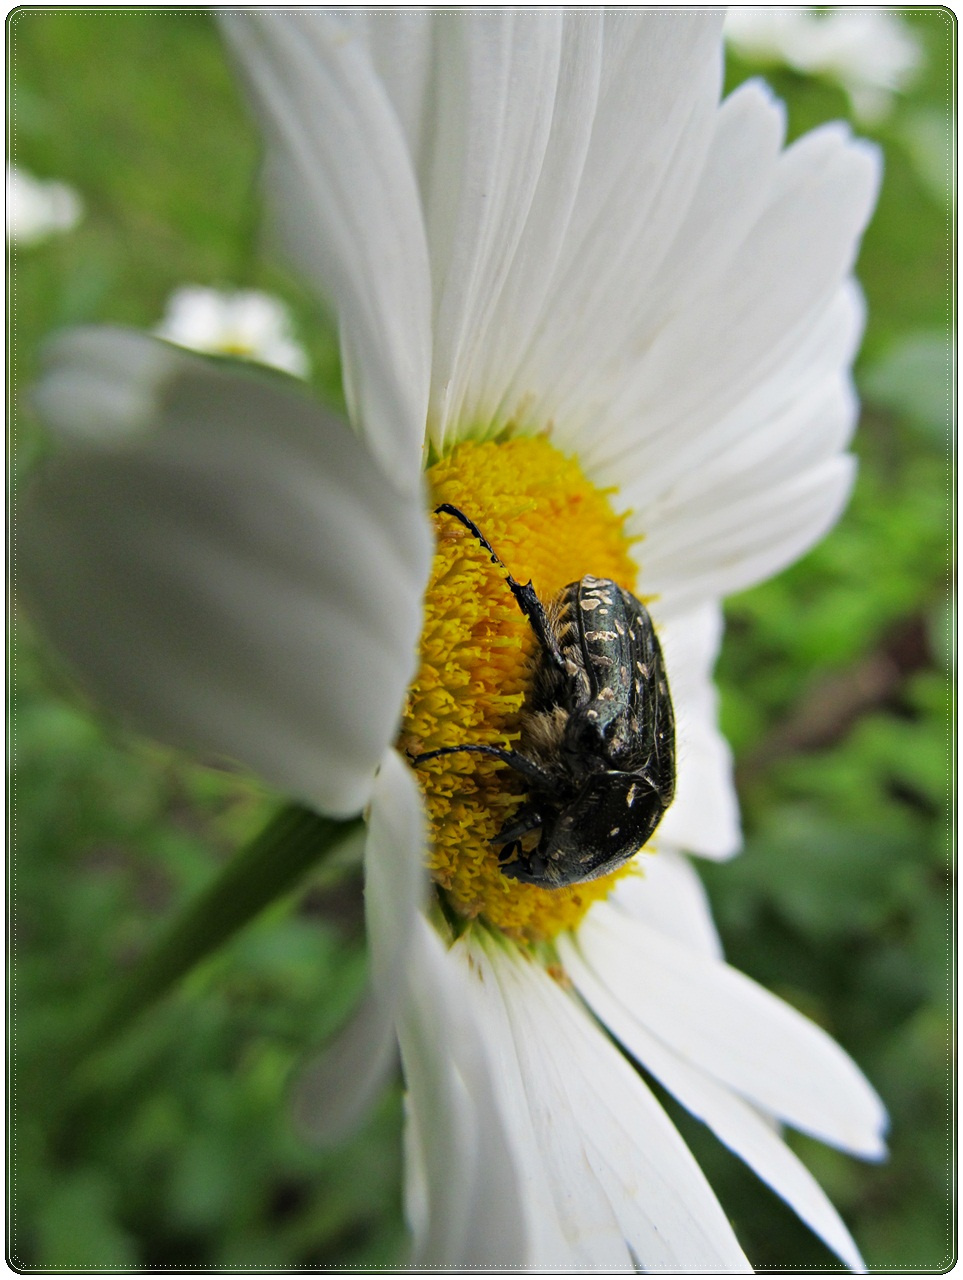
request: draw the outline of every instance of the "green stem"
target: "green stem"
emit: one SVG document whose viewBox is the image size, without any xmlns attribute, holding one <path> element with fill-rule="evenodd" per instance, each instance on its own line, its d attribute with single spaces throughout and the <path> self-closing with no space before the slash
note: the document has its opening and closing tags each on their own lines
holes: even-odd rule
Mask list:
<svg viewBox="0 0 963 1280">
<path fill-rule="evenodd" d="M 345 820 L 322 817 L 303 807 L 291 806 L 282 809 L 249 844 L 240 850 L 217 877 L 155 943 L 124 978 L 109 999 L 92 1030 L 83 1038 L 73 1060 L 76 1065 L 111 1041 L 139 1015 L 172 988 L 177 981 L 218 948 L 269 904 L 294 887 L 307 870 L 323 858 L 328 859 L 364 826 L 361 816 Z"/>
</svg>

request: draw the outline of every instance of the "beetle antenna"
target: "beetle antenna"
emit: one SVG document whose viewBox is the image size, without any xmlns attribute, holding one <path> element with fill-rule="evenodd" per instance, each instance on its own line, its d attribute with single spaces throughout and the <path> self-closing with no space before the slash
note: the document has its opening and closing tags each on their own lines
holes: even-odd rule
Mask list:
<svg viewBox="0 0 963 1280">
<path fill-rule="evenodd" d="M 481 532 L 475 523 L 460 509 L 449 503 L 443 503 L 434 509 L 434 514 L 448 514 L 453 516 L 461 522 L 473 535 L 485 550 L 490 554 L 492 562 L 505 569 L 506 567 L 497 555 L 491 545 Z"/>
<path fill-rule="evenodd" d="M 448 514 L 453 516 L 467 528 L 490 555 L 492 562 L 506 571 L 506 581 L 520 609 L 528 620 L 540 644 L 560 670 L 565 671 L 565 664 L 544 608 L 534 589 L 531 579 L 525 585 L 517 582 L 474 522 L 458 508 L 448 503 L 443 503 L 434 509 L 434 514 Z"/>
<path fill-rule="evenodd" d="M 449 746 L 416 755 L 408 752 L 409 757 L 413 764 L 418 766 L 429 760 L 443 756 L 461 753 L 472 753 L 488 755 L 500 760 L 517 772 L 546 790 L 554 790 L 552 779 L 542 768 L 526 757 L 514 751 L 482 744 Z"/>
</svg>

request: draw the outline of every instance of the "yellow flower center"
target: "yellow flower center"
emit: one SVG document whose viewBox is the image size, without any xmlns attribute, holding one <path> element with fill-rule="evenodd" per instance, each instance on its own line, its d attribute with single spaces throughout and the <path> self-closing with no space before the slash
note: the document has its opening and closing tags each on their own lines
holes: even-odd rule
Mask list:
<svg viewBox="0 0 963 1280">
<path fill-rule="evenodd" d="M 449 514 L 434 515 L 437 547 L 426 597 L 420 671 L 409 692 L 399 746 L 415 755 L 442 747 L 486 744 L 510 749 L 517 744 L 538 643 L 506 584 L 505 573 L 464 526 Z M 523 437 L 504 442 L 464 443 L 428 470 L 432 508 L 450 502 L 476 523 L 512 576 L 524 584 L 529 578 L 543 603 L 569 584 L 587 575 L 610 578 L 632 591 L 638 574 L 620 516 L 614 514 L 604 493 L 589 483 L 576 462 L 562 454 L 543 437 Z M 575 926 L 594 901 L 607 896 L 617 878 L 634 868 L 633 862 L 598 880 L 555 890 L 524 884 L 503 875 L 492 839 L 527 796 L 526 781 L 506 764 L 480 754 L 453 754 L 417 765 L 430 823 L 429 870 L 449 908 L 466 919 L 480 917 L 520 941 L 538 942 Z M 526 838 L 526 849 L 538 841 L 536 832 Z"/>
</svg>

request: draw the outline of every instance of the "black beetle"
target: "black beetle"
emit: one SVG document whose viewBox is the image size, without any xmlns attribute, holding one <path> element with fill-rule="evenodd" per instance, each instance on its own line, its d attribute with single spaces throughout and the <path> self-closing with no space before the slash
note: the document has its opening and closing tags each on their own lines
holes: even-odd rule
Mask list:
<svg viewBox="0 0 963 1280">
<path fill-rule="evenodd" d="M 506 571 L 506 581 L 538 639 L 531 693 L 523 713 L 519 751 L 478 744 L 445 747 L 411 757 L 415 765 L 440 756 L 463 752 L 486 754 L 502 761 L 530 782 L 529 798 L 493 838 L 505 876 L 548 889 L 590 881 L 619 868 L 648 841 L 675 796 L 675 721 L 661 650 L 649 612 L 641 602 L 611 580 L 587 576 L 564 587 L 544 608 L 530 581 L 522 586 Z M 434 511 L 454 516 L 472 533 L 499 567 L 506 568 L 472 520 L 447 502 Z M 541 835 L 533 849 L 523 851 L 522 838 L 540 828 Z"/>
</svg>

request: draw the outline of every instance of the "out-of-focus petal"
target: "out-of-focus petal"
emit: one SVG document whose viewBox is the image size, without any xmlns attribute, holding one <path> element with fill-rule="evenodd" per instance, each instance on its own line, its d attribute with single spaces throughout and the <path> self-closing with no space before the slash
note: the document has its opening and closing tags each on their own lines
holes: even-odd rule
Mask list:
<svg viewBox="0 0 963 1280">
<path fill-rule="evenodd" d="M 396 1060 L 395 1024 L 407 966 L 407 954 L 427 889 L 423 860 L 426 837 L 420 795 L 411 769 L 392 748 L 384 756 L 372 793 L 365 851 L 365 911 L 370 950 L 370 972 L 367 988 L 359 1008 L 331 1046 L 302 1074 L 294 1103 L 301 1127 L 317 1141 L 337 1142 L 359 1122 L 375 1099 Z"/>
<path fill-rule="evenodd" d="M 408 1093 L 407 1130 L 409 1219 L 415 1235 L 412 1265 L 417 1268 L 449 1270 L 508 1270 L 526 1266 L 531 1258 L 530 1223 L 525 1204 L 514 1137 L 507 1126 L 483 1024 L 476 1017 L 469 985 L 472 976 L 445 949 L 435 930 L 420 917 L 412 934 L 406 978 L 407 988 L 399 1019 L 399 1038 Z"/>
<path fill-rule="evenodd" d="M 784 62 L 799 72 L 837 82 L 848 93 L 855 118 L 870 123 L 880 121 L 891 109 L 894 95 L 907 85 L 923 61 L 923 50 L 913 29 L 894 12 L 883 9 L 834 9 L 819 13 L 806 6 L 791 9 L 760 6 L 732 6 L 728 9 L 725 31 L 728 43 L 745 59 L 759 63 Z"/>
<path fill-rule="evenodd" d="M 38 410 L 64 441 L 57 455 L 39 474 L 18 515 L 17 575 L 38 620 L 98 698 L 156 738 L 241 761 L 277 789 L 333 815 L 355 814 L 367 801 L 377 765 L 396 732 L 405 689 L 414 670 L 423 590 L 431 553 L 430 534 L 417 495 L 402 497 L 347 426 L 299 393 L 295 383 L 209 362 L 128 330 L 93 329 L 70 332 L 51 347 L 36 395 Z"/>
<path fill-rule="evenodd" d="M 39 179 L 28 171 L 8 163 L 6 167 L 6 193 L 7 207 L 6 238 L 15 250 L 41 243 L 52 236 L 70 231 L 80 222 L 84 214 L 83 200 L 75 189 L 60 181 Z"/>
<path fill-rule="evenodd" d="M 400 124 L 360 36 L 329 12 L 248 10 L 221 17 L 230 43 L 240 61 L 268 141 L 267 192 L 289 255 L 308 280 L 336 307 L 340 327 L 346 392 L 352 419 L 387 472 L 399 485 L 412 489 L 418 485 L 431 363 L 431 283 L 423 220 L 413 171 Z"/>
<path fill-rule="evenodd" d="M 642 1024 L 680 1057 L 778 1118 L 828 1143 L 869 1159 L 883 1156 L 886 1115 L 882 1103 L 848 1055 L 822 1029 L 738 971 L 683 946 L 639 922 L 610 912 L 601 919 L 593 913 L 582 923 L 576 942 L 585 962 L 607 990 Z"/>
<path fill-rule="evenodd" d="M 168 300 L 163 318 L 153 330 L 156 335 L 185 348 L 207 353 L 235 355 L 277 368 L 299 377 L 307 377 L 310 363 L 305 352 L 294 339 L 290 315 L 282 300 L 256 290 L 223 290 L 200 286 L 188 285 L 175 290 Z"/>
</svg>

